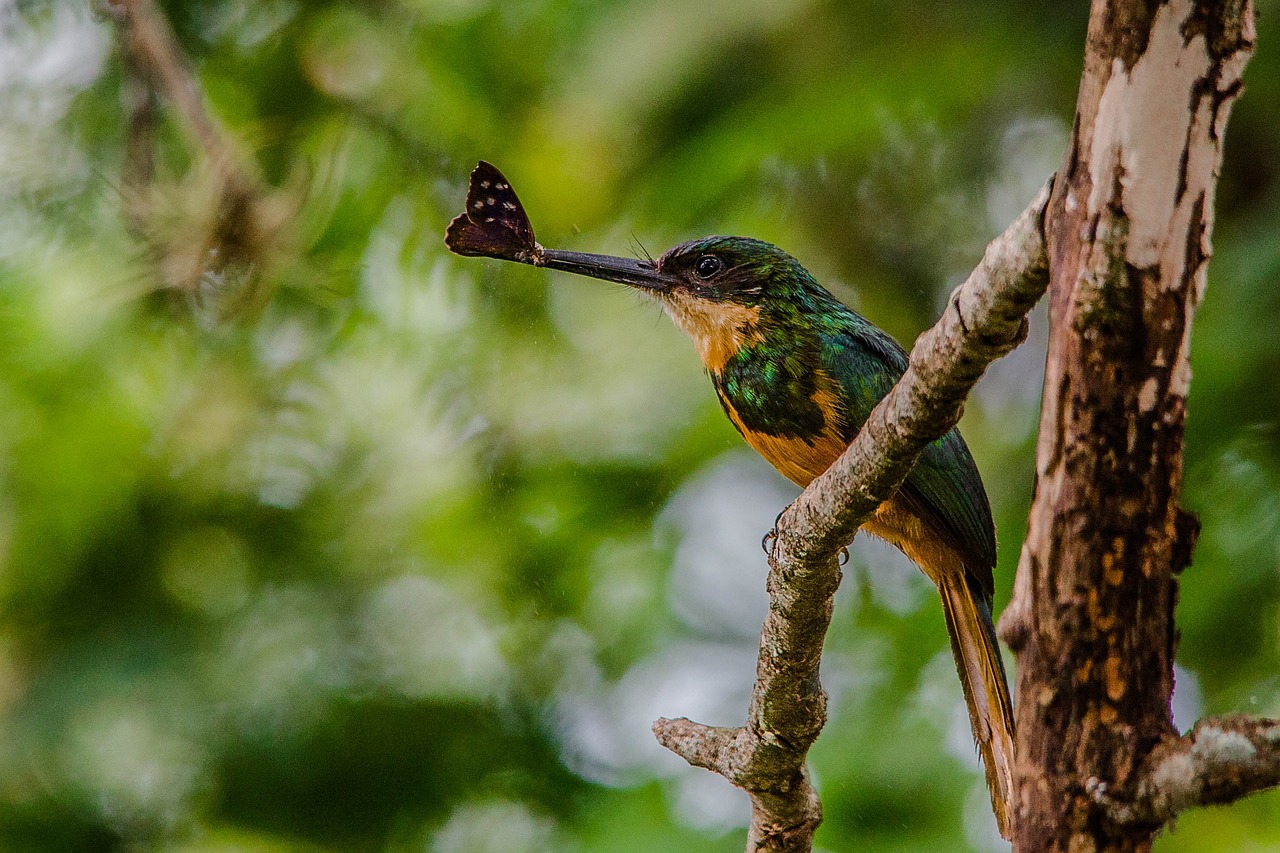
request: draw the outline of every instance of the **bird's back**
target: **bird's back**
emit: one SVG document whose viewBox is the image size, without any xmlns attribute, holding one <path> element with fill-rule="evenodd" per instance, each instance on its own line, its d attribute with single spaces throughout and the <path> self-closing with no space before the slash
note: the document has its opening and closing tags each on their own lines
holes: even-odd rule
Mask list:
<svg viewBox="0 0 1280 853">
<path fill-rule="evenodd" d="M 963 559 L 967 569 L 988 601 L 993 591 L 992 569 L 996 561 L 995 533 L 989 502 L 972 454 L 957 429 L 953 429 L 925 447 L 899 493 L 899 498 L 931 525 Z M 838 380 L 845 415 L 844 438 L 851 442 L 874 408 L 905 372 L 909 356 L 894 339 L 848 308 L 838 323 L 824 336 L 822 369 Z"/>
</svg>

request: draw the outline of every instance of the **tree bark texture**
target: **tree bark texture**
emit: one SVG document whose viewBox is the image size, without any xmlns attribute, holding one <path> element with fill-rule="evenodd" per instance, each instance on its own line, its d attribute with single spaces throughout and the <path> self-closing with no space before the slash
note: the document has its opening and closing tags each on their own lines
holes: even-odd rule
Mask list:
<svg viewBox="0 0 1280 853">
<path fill-rule="evenodd" d="M 1037 457 L 1036 490 L 1012 601 L 1000 626 L 1017 657 L 1017 746 L 1014 845 L 1016 851 L 1147 851 L 1165 813 L 1138 801 L 1149 792 L 1148 759 L 1179 742 L 1171 717 L 1177 575 L 1189 562 L 1198 523 L 1179 507 L 1191 320 L 1205 285 L 1215 189 L 1226 121 L 1255 41 L 1252 0 L 1222 2 L 1094 0 L 1073 138 L 1049 205 L 1045 231 L 1050 263 L 1050 338 Z"/>
</svg>

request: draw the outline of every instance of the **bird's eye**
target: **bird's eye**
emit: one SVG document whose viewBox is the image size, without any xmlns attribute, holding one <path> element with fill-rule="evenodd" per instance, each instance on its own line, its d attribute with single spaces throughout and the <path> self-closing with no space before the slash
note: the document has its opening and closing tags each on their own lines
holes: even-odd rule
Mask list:
<svg viewBox="0 0 1280 853">
<path fill-rule="evenodd" d="M 699 278 L 708 279 L 720 272 L 724 267 L 723 263 L 718 257 L 711 255 L 705 255 L 697 260 L 694 266 L 694 272 Z"/>
</svg>

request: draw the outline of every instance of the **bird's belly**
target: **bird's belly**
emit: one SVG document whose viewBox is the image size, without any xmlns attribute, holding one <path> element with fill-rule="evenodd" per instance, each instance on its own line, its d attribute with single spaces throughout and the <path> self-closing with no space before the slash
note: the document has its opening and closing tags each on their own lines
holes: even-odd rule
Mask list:
<svg viewBox="0 0 1280 853">
<path fill-rule="evenodd" d="M 799 486 L 804 487 L 826 470 L 845 448 L 844 442 L 826 435 L 821 436 L 814 442 L 741 430 L 746 441 L 781 473 Z"/>
<path fill-rule="evenodd" d="M 963 559 L 937 535 L 929 529 L 928 524 L 900 500 L 897 495 L 885 501 L 862 526 L 862 530 L 895 546 L 917 565 L 936 585 L 940 585 L 942 576 L 949 571 L 963 572 Z"/>
<path fill-rule="evenodd" d="M 862 530 L 889 543 L 905 553 L 936 585 L 946 570 L 962 570 L 963 560 L 937 536 L 932 534 L 924 520 L 895 496 L 885 501 L 863 525 Z M 774 435 L 746 428 L 732 405 L 725 402 L 725 409 L 731 421 L 747 443 L 788 479 L 803 487 L 825 471 L 847 447 L 841 436 L 828 430 L 811 440 Z"/>
<path fill-rule="evenodd" d="M 826 470 L 844 450 L 847 444 L 840 435 L 829 429 L 810 439 L 791 436 L 774 435 L 746 428 L 731 404 L 726 404 L 725 409 L 730 419 L 745 441 L 781 473 L 799 486 L 804 487 Z"/>
</svg>

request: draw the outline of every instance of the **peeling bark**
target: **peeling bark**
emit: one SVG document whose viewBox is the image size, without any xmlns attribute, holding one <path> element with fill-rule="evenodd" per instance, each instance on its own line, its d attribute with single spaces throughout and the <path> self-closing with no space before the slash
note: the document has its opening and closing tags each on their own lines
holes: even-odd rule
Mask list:
<svg viewBox="0 0 1280 853">
<path fill-rule="evenodd" d="M 1000 625 L 1018 660 L 1015 849 L 1021 851 L 1148 851 L 1157 824 L 1116 821 L 1097 795 L 1100 790 L 1131 803 L 1141 788 L 1144 763 L 1159 745 L 1177 741 L 1170 714 L 1177 575 L 1189 561 L 1194 525 L 1179 506 L 1191 319 L 1203 291 L 1223 130 L 1254 40 L 1252 3 L 1095 0 L 1072 144 L 1051 200 L 1046 230 L 1051 269 L 1050 340 L 1037 460 L 1036 491 L 1013 600 Z"/>
<path fill-rule="evenodd" d="M 1189 808 L 1231 802 L 1256 791 L 1276 785 L 1280 780 L 1280 721 L 1234 717 L 1202 719 L 1186 736 L 1165 741 L 1149 754 L 1140 769 L 1133 798 L 1127 802 L 1113 798 L 1104 782 L 1093 778 L 1087 784 L 1092 796 L 1104 809 L 1109 820 L 1115 825 L 1159 828 Z"/>
</svg>

